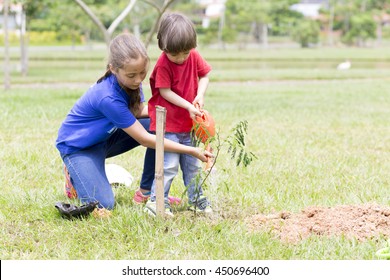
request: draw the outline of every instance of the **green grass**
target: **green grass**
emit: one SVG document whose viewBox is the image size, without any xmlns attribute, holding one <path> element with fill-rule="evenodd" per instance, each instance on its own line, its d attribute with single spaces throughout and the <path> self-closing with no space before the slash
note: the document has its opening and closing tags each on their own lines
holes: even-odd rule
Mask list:
<svg viewBox="0 0 390 280">
<path fill-rule="evenodd" d="M 344 72 L 336 72 L 332 64 L 298 67 L 291 65 L 292 50 L 278 50 L 282 61 L 269 62 L 264 68 L 257 68 L 256 63 L 250 64 L 246 70 L 247 60 L 222 62 L 223 56 L 215 64 L 211 83 L 207 94 L 206 105 L 216 120 L 221 138 L 225 139 L 237 121 L 247 120 L 249 124 L 247 148 L 259 157 L 248 168 L 236 167 L 224 148 L 218 162 L 214 180 L 205 191 L 213 203 L 215 214 L 210 217 L 194 216 L 182 207 L 175 209 L 175 218 L 168 221 L 150 218 L 142 212 L 142 207 L 132 204 L 132 198 L 142 171 L 143 147 L 109 160 L 127 168 L 136 179 L 132 188 L 119 187 L 115 189 L 117 204 L 112 217 L 107 220 L 88 219 L 68 221 L 61 218 L 53 205 L 58 201 L 69 201 L 63 195 L 63 178 L 60 158 L 54 144 L 59 126 L 71 106 L 86 89 L 86 85 L 77 83 L 92 83 L 102 71 L 99 60 L 64 61 L 47 64 L 38 60 L 31 62 L 31 75 L 24 79 L 14 75 L 12 89 L 8 91 L 0 90 L 0 250 L 0 259 L 203 259 L 207 260 L 228 259 L 376 259 L 375 252 L 384 246 L 385 238 L 363 241 L 351 240 L 344 237 L 315 236 L 295 244 L 283 243 L 268 231 L 255 233 L 248 231 L 244 220 L 254 214 L 281 211 L 298 212 L 309 205 L 330 206 L 373 202 L 389 206 L 390 160 L 390 88 L 388 68 L 364 67 Z M 180 195 L 183 190 L 181 179 L 177 177 L 172 188 L 173 194 Z M 371 53 L 372 60 L 388 63 L 382 52 L 378 57 Z M 334 62 L 343 55 L 332 51 Z M 51 87 L 52 83 L 63 83 L 63 87 Z M 368 50 L 362 50 L 362 57 L 369 57 Z M 358 57 L 358 50 L 352 50 L 353 56 Z M 76 83 L 71 86 L 66 86 L 67 82 Z M 146 96 L 151 95 L 146 86 Z"/>
<path fill-rule="evenodd" d="M 261 81 L 290 80 L 331 80 L 358 79 L 390 79 L 390 54 L 386 48 L 366 48 L 362 49 L 348 48 L 332 49 L 328 48 L 310 49 L 252 49 L 242 50 L 230 49 L 224 50 L 199 48 L 200 51 L 213 67 L 211 82 L 234 81 Z M 92 49 L 80 48 L 74 51 L 71 47 L 65 48 L 51 48 L 47 47 L 37 48 L 32 48 L 29 55 L 29 73 L 27 77 L 22 77 L 18 71 L 19 65 L 19 54 L 17 50 L 11 51 L 11 83 L 19 84 L 72 82 L 77 83 L 91 83 L 103 74 L 106 64 L 106 50 L 101 46 L 96 46 Z M 335 71 L 337 64 L 349 58 L 352 63 L 352 70 L 345 72 Z M 154 45 L 148 49 L 151 60 L 151 70 L 160 52 Z M 0 52 L 0 59 L 3 59 L 3 53 Z"/>
</svg>

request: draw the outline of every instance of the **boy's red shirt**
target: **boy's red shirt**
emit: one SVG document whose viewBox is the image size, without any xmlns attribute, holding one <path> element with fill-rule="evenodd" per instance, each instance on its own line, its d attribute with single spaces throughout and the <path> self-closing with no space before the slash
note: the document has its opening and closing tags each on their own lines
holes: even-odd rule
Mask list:
<svg viewBox="0 0 390 280">
<path fill-rule="evenodd" d="M 162 53 L 159 58 L 150 77 L 150 83 L 152 95 L 148 103 L 148 112 L 151 120 L 150 127 L 151 132 L 156 130 L 156 112 L 155 107 L 158 105 L 167 108 L 166 121 L 166 132 L 181 133 L 186 132 L 190 132 L 192 128 L 192 121 L 187 110 L 177 106 L 164 99 L 160 94 L 159 88 L 169 88 L 174 92 L 191 103 L 192 103 L 197 94 L 199 77 L 200 78 L 206 75 L 211 71 L 211 67 L 200 55 L 195 49 L 192 49 L 188 58 L 183 64 L 176 64 L 170 61 L 165 53 Z"/>
</svg>

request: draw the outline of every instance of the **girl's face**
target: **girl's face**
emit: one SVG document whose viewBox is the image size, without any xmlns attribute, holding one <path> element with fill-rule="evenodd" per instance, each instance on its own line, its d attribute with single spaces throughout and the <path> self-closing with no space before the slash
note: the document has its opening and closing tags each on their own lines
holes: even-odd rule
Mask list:
<svg viewBox="0 0 390 280">
<path fill-rule="evenodd" d="M 166 53 L 167 56 L 170 61 L 176 64 L 183 64 L 187 59 L 189 57 L 190 51 L 184 51 L 186 52 L 172 53 Z"/>
<path fill-rule="evenodd" d="M 124 66 L 121 68 L 115 69 L 110 65 L 111 72 L 115 74 L 120 85 L 129 89 L 134 90 L 138 89 L 141 83 L 145 78 L 147 74 L 149 64 L 147 59 L 141 57 L 137 59 L 132 59 L 124 63 Z"/>
</svg>

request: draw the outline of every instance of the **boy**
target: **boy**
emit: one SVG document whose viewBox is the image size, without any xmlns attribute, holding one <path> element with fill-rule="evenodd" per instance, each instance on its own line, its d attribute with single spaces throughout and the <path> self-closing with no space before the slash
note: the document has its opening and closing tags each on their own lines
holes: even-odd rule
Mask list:
<svg viewBox="0 0 390 280">
<path fill-rule="evenodd" d="M 162 18 L 157 36 L 159 48 L 163 51 L 158 60 L 151 75 L 150 80 L 152 94 L 148 108 L 151 120 L 150 131 L 156 131 L 156 118 L 155 107 L 158 105 L 167 108 L 166 121 L 166 138 L 188 146 L 194 146 L 194 139 L 191 133 L 192 127 L 192 120 L 197 116 L 201 116 L 201 111 L 195 107 L 204 108 L 204 97 L 209 81 L 208 74 L 211 70 L 211 66 L 205 61 L 195 49 L 197 45 L 197 34 L 190 19 L 178 13 L 171 13 Z M 189 209 L 195 211 L 206 213 L 212 212 L 210 204 L 205 196 L 199 183 L 195 180 L 200 170 L 200 164 L 195 157 L 182 155 L 178 153 L 164 152 L 164 183 L 165 211 L 166 215 L 173 216 L 168 199 L 171 183 L 178 172 L 179 164 L 183 173 L 184 184 L 188 189 Z M 156 211 L 155 192 L 155 180 L 152 186 L 150 198 L 145 207 L 145 212 L 155 215 Z"/>
</svg>

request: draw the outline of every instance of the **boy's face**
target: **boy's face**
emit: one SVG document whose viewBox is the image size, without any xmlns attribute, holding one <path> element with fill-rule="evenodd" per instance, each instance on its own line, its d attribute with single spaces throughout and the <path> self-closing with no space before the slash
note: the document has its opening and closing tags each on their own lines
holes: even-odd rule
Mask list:
<svg viewBox="0 0 390 280">
<path fill-rule="evenodd" d="M 169 60 L 174 63 L 177 64 L 183 64 L 187 59 L 189 57 L 190 51 L 186 51 L 184 52 L 174 53 L 170 53 L 166 52 L 166 54 Z"/>
<path fill-rule="evenodd" d="M 141 57 L 135 60 L 133 59 L 124 64 L 123 68 L 119 69 L 110 69 L 116 76 L 120 85 L 128 88 L 134 90 L 138 89 L 141 83 L 145 78 L 147 74 L 149 64 L 147 60 Z"/>
</svg>

